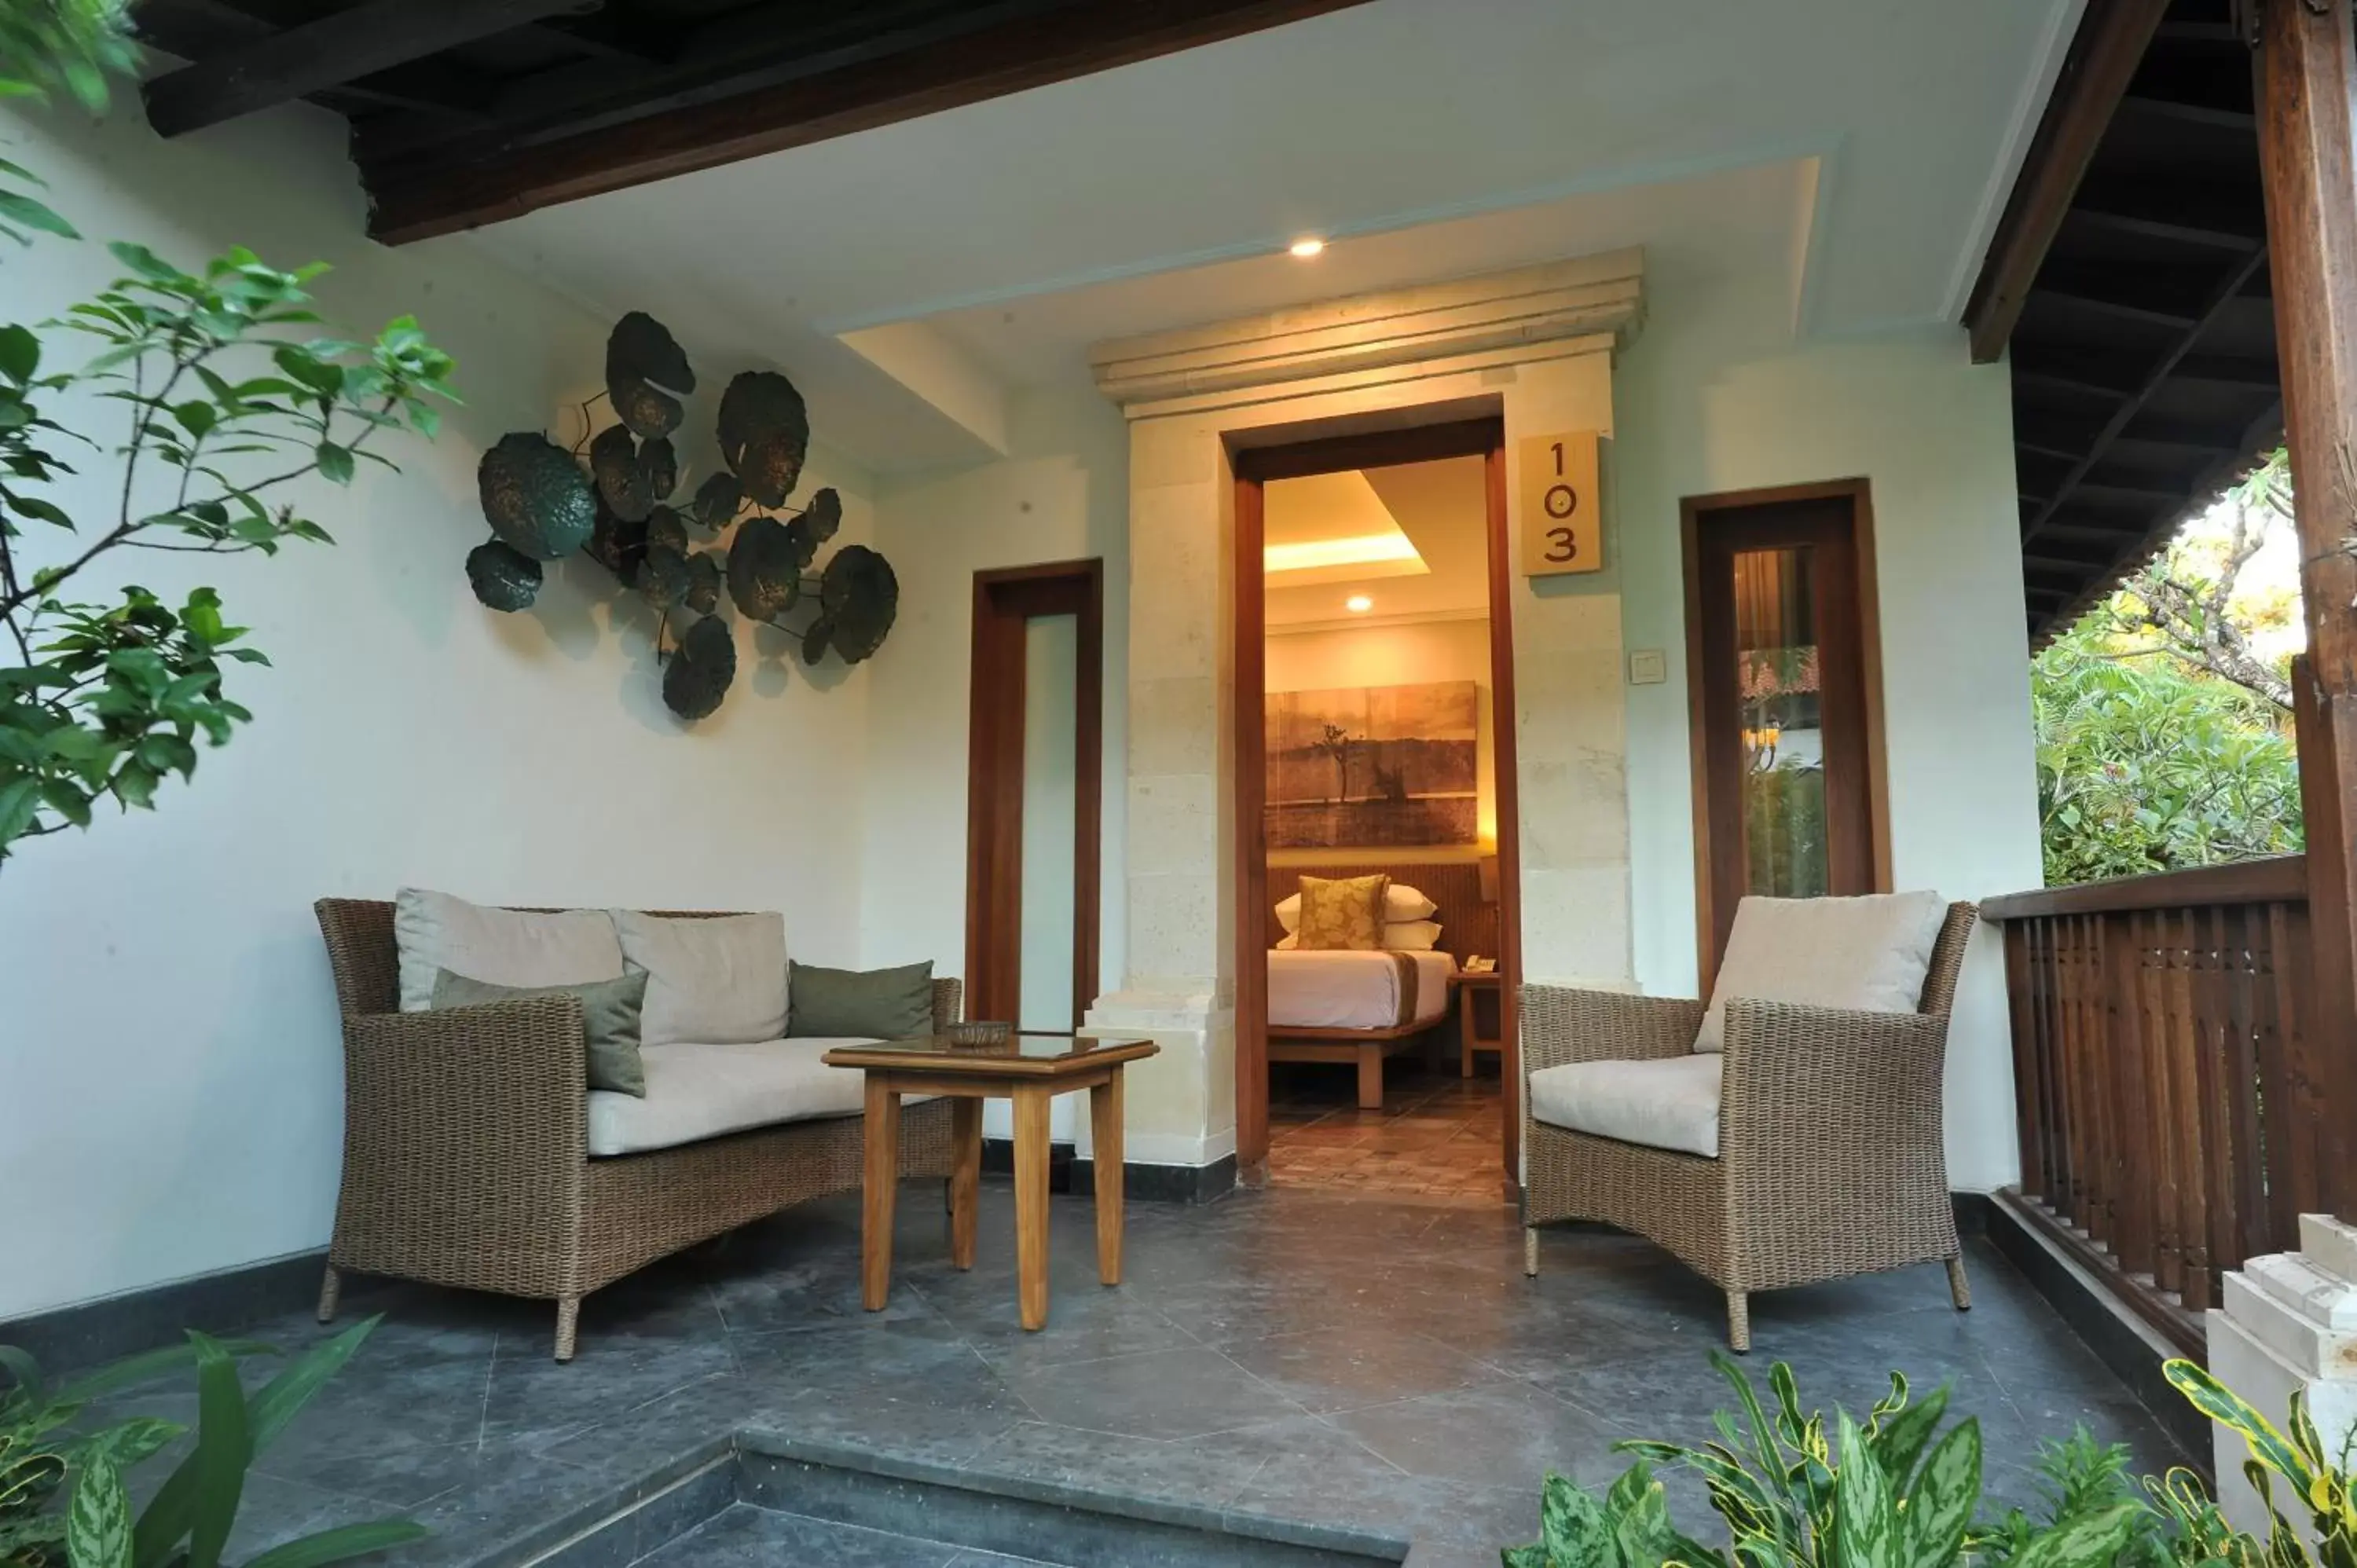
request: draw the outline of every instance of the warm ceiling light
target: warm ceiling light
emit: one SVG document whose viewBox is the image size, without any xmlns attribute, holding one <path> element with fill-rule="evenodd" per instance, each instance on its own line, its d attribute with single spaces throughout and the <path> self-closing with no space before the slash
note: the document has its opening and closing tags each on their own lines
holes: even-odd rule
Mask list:
<svg viewBox="0 0 2357 1568">
<path fill-rule="evenodd" d="M 1395 562 L 1420 562 L 1420 555 L 1405 532 L 1394 530 L 1390 533 L 1284 542 L 1264 545 L 1264 571 L 1272 574 L 1341 566 L 1372 565 Z"/>
<path fill-rule="evenodd" d="M 1314 237 L 1304 237 L 1292 242 L 1288 248 L 1292 256 L 1304 259 L 1312 258 L 1321 254 L 1327 243 L 1321 239 Z"/>
<path fill-rule="evenodd" d="M 1371 611 L 1373 607 L 1373 601 L 1371 596 L 1364 595 L 1352 595 L 1345 600 L 1345 607 L 1351 612 L 1356 614 L 1363 614 Z"/>
</svg>

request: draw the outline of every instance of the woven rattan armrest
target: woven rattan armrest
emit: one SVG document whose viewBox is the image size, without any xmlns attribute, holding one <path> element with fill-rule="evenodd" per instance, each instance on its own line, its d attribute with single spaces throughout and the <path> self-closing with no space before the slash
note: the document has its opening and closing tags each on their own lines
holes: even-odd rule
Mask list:
<svg viewBox="0 0 2357 1568">
<path fill-rule="evenodd" d="M 1647 1059 L 1682 1056 L 1691 1052 L 1705 1006 L 1696 1001 L 1530 983 L 1520 991 L 1520 1036 L 1525 1073 L 1576 1061 Z"/>
<path fill-rule="evenodd" d="M 938 978 L 931 982 L 934 1026 L 937 1032 L 946 1030 L 948 1026 L 961 1021 L 963 987 L 961 980 L 954 978 Z"/>
<path fill-rule="evenodd" d="M 348 1015 L 345 1019 L 348 1138 L 392 1143 L 399 1158 L 455 1172 L 467 1168 L 488 1176 L 545 1168 L 550 1161 L 576 1163 L 586 1156 L 586 1068 L 582 1004 L 576 997 L 553 994 L 434 1011 Z"/>
<path fill-rule="evenodd" d="M 1726 1009 L 1726 1063 L 1721 1110 L 1722 1154 L 1822 1159 L 1924 1140 L 1938 1149 L 1943 1112 L 1943 1069 L 1948 1019 L 1944 1014 L 1874 1012 L 1735 998 Z"/>
</svg>

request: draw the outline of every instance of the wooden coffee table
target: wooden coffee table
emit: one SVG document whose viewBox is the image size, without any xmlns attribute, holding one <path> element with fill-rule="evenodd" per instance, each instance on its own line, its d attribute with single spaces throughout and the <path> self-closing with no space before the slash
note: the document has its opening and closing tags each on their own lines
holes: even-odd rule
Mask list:
<svg viewBox="0 0 2357 1568">
<path fill-rule="evenodd" d="M 884 1308 L 888 1294 L 899 1154 L 899 1112 L 902 1095 L 936 1095 L 952 1099 L 952 1262 L 961 1270 L 971 1268 L 974 1259 L 984 1098 L 1012 1100 L 1020 1322 L 1028 1331 L 1044 1327 L 1048 1316 L 1049 1104 L 1055 1095 L 1085 1089 L 1091 1096 L 1100 1280 L 1108 1286 L 1121 1283 L 1124 1179 L 1123 1070 L 1128 1062 L 1155 1055 L 1159 1047 L 1149 1040 L 1017 1035 L 987 1046 L 959 1045 L 941 1036 L 831 1049 L 823 1059 L 831 1066 L 860 1069 L 866 1073 L 863 1193 L 863 1305 L 870 1312 Z"/>
</svg>

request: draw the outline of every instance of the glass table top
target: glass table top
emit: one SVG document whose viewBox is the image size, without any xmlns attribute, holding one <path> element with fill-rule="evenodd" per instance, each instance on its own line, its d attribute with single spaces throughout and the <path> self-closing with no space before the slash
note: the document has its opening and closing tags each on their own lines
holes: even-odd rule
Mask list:
<svg viewBox="0 0 2357 1568">
<path fill-rule="evenodd" d="M 1140 1036 L 1075 1037 L 1071 1036 L 1017 1033 L 989 1039 L 969 1040 L 954 1035 L 937 1034 L 875 1043 L 835 1047 L 827 1053 L 830 1059 L 924 1057 L 948 1063 L 1021 1060 L 1037 1062 L 1076 1061 L 1110 1052 L 1133 1050 L 1146 1042 Z"/>
</svg>

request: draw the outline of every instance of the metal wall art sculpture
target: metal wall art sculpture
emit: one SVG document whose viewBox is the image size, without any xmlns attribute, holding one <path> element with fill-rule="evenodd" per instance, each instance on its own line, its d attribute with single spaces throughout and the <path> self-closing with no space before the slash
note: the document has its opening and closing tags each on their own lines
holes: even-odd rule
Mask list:
<svg viewBox="0 0 2357 1568">
<path fill-rule="evenodd" d="M 799 510 L 786 508 L 808 454 L 809 423 L 802 395 L 782 374 L 748 371 L 730 381 L 719 403 L 716 435 L 726 470 L 714 473 L 674 505 L 683 473 L 673 442 L 696 377 L 673 337 L 650 316 L 635 311 L 618 322 L 608 342 L 605 394 L 620 420 L 571 453 L 539 433 L 510 433 L 486 453 L 478 469 L 481 507 L 494 536 L 468 555 L 465 571 L 479 602 L 507 613 L 530 607 L 543 585 L 543 564 L 580 551 L 656 607 L 663 701 L 682 719 L 698 720 L 717 710 L 736 675 L 736 639 L 721 607 L 725 597 L 747 618 L 792 632 L 807 665 L 832 652 L 853 664 L 876 653 L 897 614 L 898 584 L 888 562 L 865 545 L 846 544 L 813 573 L 818 551 L 839 529 L 843 507 L 834 489 L 818 489 Z M 674 639 L 673 615 L 690 618 Z M 735 524 L 726 548 L 716 542 Z M 716 542 L 698 549 L 697 534 Z"/>
</svg>

